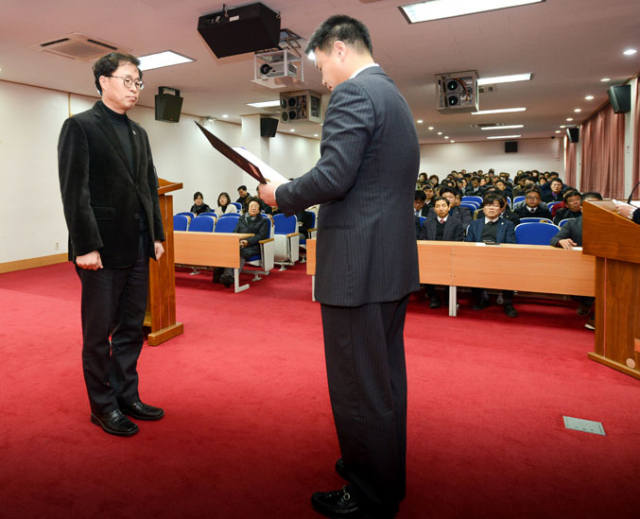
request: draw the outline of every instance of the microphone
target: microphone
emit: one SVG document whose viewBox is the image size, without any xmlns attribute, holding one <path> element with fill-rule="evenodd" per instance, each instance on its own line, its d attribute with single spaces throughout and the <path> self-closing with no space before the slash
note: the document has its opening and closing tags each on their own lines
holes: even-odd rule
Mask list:
<svg viewBox="0 0 640 519">
<path fill-rule="evenodd" d="M 632 197 L 632 196 L 634 192 L 638 187 L 640 184 L 640 182 L 638 182 L 631 191 L 631 192 L 627 201 L 627 204 L 631 205 Z"/>
</svg>

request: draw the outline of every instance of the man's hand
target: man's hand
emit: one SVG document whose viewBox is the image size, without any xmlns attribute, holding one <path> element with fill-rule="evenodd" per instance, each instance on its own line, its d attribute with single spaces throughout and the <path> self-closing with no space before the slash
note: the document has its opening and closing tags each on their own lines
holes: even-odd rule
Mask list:
<svg viewBox="0 0 640 519">
<path fill-rule="evenodd" d="M 248 240 L 243 240 L 245 239 L 241 240 L 240 241 L 240 248 L 246 248 L 249 244 Z"/>
<path fill-rule="evenodd" d="M 622 216 L 628 218 L 631 213 L 637 209 L 636 207 L 628 204 L 620 204 L 616 206 L 616 208 L 617 212 Z"/>
<path fill-rule="evenodd" d="M 563 249 L 568 250 L 572 250 L 573 247 L 577 246 L 577 243 L 572 240 L 573 239 L 568 238 L 566 239 L 562 239 L 558 241 L 558 243 Z"/>
<path fill-rule="evenodd" d="M 165 252 L 162 244 L 159 240 L 154 242 L 155 254 L 156 260 L 159 260 Z"/>
<path fill-rule="evenodd" d="M 270 182 L 266 184 L 260 184 L 259 193 L 260 191 L 260 197 L 267 205 L 272 206 L 277 206 L 275 195 L 275 190 L 278 186 L 278 184 L 272 183 Z"/>
<path fill-rule="evenodd" d="M 80 256 L 76 256 L 75 261 L 76 265 L 80 268 L 87 270 L 95 270 L 102 269 L 103 267 L 100 254 L 97 250 Z"/>
</svg>

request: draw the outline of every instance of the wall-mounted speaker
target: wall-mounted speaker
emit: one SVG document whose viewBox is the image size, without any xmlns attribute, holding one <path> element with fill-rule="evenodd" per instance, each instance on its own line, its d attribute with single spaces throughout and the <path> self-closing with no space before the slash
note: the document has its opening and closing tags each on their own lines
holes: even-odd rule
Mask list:
<svg viewBox="0 0 640 519">
<path fill-rule="evenodd" d="M 518 151 L 518 141 L 505 141 L 505 153 L 517 153 Z"/>
<path fill-rule="evenodd" d="M 198 31 L 207 44 L 218 58 L 276 48 L 280 40 L 280 30 L 281 20 L 279 15 L 261 3 L 256 3 L 201 16 L 198 21 Z"/>
<path fill-rule="evenodd" d="M 579 128 L 567 128 L 567 135 L 569 142 L 574 143 L 580 142 L 579 141 L 579 135 L 580 133 Z"/>
<path fill-rule="evenodd" d="M 159 94 L 155 96 L 155 120 L 165 122 L 175 123 L 179 122 L 183 99 L 180 95 L 180 91 L 179 90 L 166 87 L 159 87 Z"/>
<path fill-rule="evenodd" d="M 278 119 L 267 117 L 265 117 L 260 120 L 261 133 L 261 137 L 265 137 L 272 138 L 276 136 L 277 129 L 279 121 Z"/>
<path fill-rule="evenodd" d="M 616 114 L 630 112 L 631 106 L 631 89 L 630 85 L 622 85 L 618 86 L 612 86 L 608 91 L 609 100 Z"/>
</svg>

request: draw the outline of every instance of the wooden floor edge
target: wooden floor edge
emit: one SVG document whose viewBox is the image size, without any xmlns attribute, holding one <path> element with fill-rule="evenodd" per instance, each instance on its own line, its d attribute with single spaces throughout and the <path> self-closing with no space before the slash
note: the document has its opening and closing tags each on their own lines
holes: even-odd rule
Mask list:
<svg viewBox="0 0 640 519">
<path fill-rule="evenodd" d="M 2 263 L 0 263 L 0 274 L 5 273 L 29 269 L 52 265 L 62 263 L 68 261 L 68 253 L 61 253 L 54 255 L 28 259 Z"/>
<path fill-rule="evenodd" d="M 601 364 L 637 379 L 640 379 L 640 372 L 629 368 L 629 367 L 597 354 L 593 352 L 588 352 L 588 358 Z"/>
</svg>

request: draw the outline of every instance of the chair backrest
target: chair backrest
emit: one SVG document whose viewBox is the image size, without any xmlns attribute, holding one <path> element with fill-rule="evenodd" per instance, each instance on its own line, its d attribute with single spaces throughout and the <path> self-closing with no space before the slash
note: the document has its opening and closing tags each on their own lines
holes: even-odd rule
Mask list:
<svg viewBox="0 0 640 519">
<path fill-rule="evenodd" d="M 511 198 L 507 196 L 506 199 L 509 206 L 510 207 L 512 207 L 512 202 Z"/>
<path fill-rule="evenodd" d="M 274 233 L 284 235 L 297 232 L 297 220 L 296 216 L 290 216 L 288 217 L 283 214 L 277 214 L 273 215 L 274 227 Z"/>
<path fill-rule="evenodd" d="M 316 226 L 316 213 L 313 211 L 308 211 L 308 210 L 304 213 L 311 215 L 311 221 L 310 228 L 315 228 Z"/>
<path fill-rule="evenodd" d="M 176 214 L 181 215 L 183 215 L 187 217 L 189 222 L 190 221 L 196 216 L 195 213 L 189 212 L 181 212 Z"/>
<path fill-rule="evenodd" d="M 562 227 L 572 218 L 565 218 L 558 223 L 558 227 Z"/>
<path fill-rule="evenodd" d="M 538 222 L 551 224 L 553 223 L 551 219 L 543 217 L 521 217 L 520 219 L 520 223 L 533 222 Z"/>
<path fill-rule="evenodd" d="M 552 224 L 536 222 L 527 222 L 519 224 L 515 227 L 516 243 L 520 244 L 537 245 L 549 245 L 552 238 L 556 235 L 560 228 Z"/>
<path fill-rule="evenodd" d="M 224 218 L 221 216 L 218 220 L 217 224 L 215 228 L 214 232 L 219 233 L 233 233 L 237 225 L 239 219 L 239 215 L 237 218 Z"/>
<path fill-rule="evenodd" d="M 550 212 L 554 206 L 563 203 L 562 201 L 558 201 L 556 202 L 551 202 L 547 203 L 547 208 Z"/>
<path fill-rule="evenodd" d="M 422 226 L 425 221 L 428 218 L 426 217 L 423 216 L 419 217 L 420 222 L 420 226 Z"/>
<path fill-rule="evenodd" d="M 216 218 L 217 218 L 217 216 L 215 212 L 211 211 L 212 212 L 207 212 L 201 213 L 197 216 L 210 216 Z"/>
<path fill-rule="evenodd" d="M 215 225 L 215 219 L 211 216 L 204 215 L 200 215 L 193 219 L 189 226 L 188 231 L 191 232 L 213 232 Z"/>
<path fill-rule="evenodd" d="M 240 218 L 241 214 L 239 213 L 224 213 L 219 216 L 219 219 L 230 218 L 236 218 L 236 219 Z"/>
<path fill-rule="evenodd" d="M 477 202 L 480 206 L 483 202 L 483 201 L 482 197 L 478 196 L 470 195 L 466 195 L 468 196 L 463 196 L 461 200 L 462 202 L 466 202 L 470 201 L 473 202 Z"/>
<path fill-rule="evenodd" d="M 525 200 L 525 196 L 516 196 L 513 201 L 514 204 L 516 204 L 521 201 Z"/>
<path fill-rule="evenodd" d="M 466 202 L 464 201 L 460 203 L 461 208 L 462 207 L 465 207 L 469 209 L 473 212 L 479 208 L 479 204 L 472 202 Z"/>
<path fill-rule="evenodd" d="M 230 204 L 236 207 L 238 211 L 241 211 L 242 209 L 242 204 L 241 204 L 237 202 L 230 202 Z"/>
<path fill-rule="evenodd" d="M 173 218 L 173 223 L 174 231 L 187 231 L 189 224 L 189 217 L 184 214 L 176 214 Z"/>
</svg>

